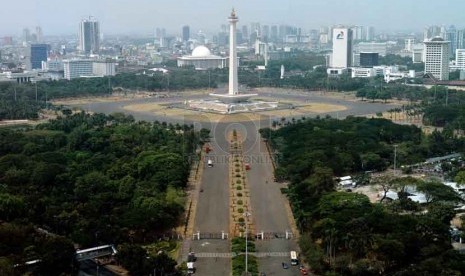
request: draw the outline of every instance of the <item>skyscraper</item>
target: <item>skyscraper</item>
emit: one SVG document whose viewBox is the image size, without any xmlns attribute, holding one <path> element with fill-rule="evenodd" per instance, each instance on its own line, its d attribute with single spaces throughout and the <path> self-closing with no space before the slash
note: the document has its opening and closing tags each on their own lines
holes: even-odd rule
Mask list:
<svg viewBox="0 0 465 276">
<path fill-rule="evenodd" d="M 37 42 L 43 42 L 43 35 L 42 28 L 39 26 L 36 27 L 36 32 Z"/>
<path fill-rule="evenodd" d="M 23 31 L 23 36 L 22 34 L 23 42 L 29 42 L 31 39 L 31 34 L 29 29 L 28 28 L 24 28 Z"/>
<path fill-rule="evenodd" d="M 449 46 L 450 42 L 445 40 L 440 37 L 436 37 L 432 39 L 424 41 L 426 54 L 425 55 L 425 73 L 431 73 L 435 77 L 440 80 L 449 80 Z"/>
<path fill-rule="evenodd" d="M 461 29 L 457 30 L 457 36 L 456 34 L 457 44 L 457 49 L 465 49 L 465 29 Z"/>
<path fill-rule="evenodd" d="M 31 69 L 41 69 L 42 67 L 42 61 L 47 61 L 48 53 L 49 46 L 46 44 L 31 44 L 30 49 L 30 55 Z"/>
<path fill-rule="evenodd" d="M 94 53 L 98 53 L 100 48 L 100 33 L 99 22 L 90 16 L 89 19 L 84 19 L 86 20 L 81 21 L 79 28 L 79 48 L 82 53 L 89 54 Z"/>
<path fill-rule="evenodd" d="M 182 38 L 184 42 L 187 42 L 190 38 L 190 27 L 187 25 L 186 25 L 182 27 Z"/>
<path fill-rule="evenodd" d="M 373 41 L 375 37 L 375 31 L 374 27 L 367 27 L 366 38 L 367 41 Z"/>
<path fill-rule="evenodd" d="M 348 28 L 333 28 L 333 45 L 332 62 L 331 66 L 335 68 L 349 68 L 352 64 L 352 43 L 353 39 L 352 30 Z"/>
<path fill-rule="evenodd" d="M 449 46 L 449 53 L 450 57 L 454 57 L 456 49 L 457 49 L 457 30 L 454 25 L 451 25 L 446 31 L 446 33 L 445 40 L 450 41 Z"/>
</svg>

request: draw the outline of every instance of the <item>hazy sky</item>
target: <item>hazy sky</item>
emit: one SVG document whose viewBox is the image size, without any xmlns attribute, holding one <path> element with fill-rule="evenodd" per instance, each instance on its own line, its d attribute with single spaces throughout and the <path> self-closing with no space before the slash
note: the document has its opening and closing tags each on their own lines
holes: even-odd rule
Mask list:
<svg viewBox="0 0 465 276">
<path fill-rule="evenodd" d="M 465 0 L 444 0 L 440 1 L 422 0 L 267 0 L 127 0 L 9 0 L 4 0 L 0 12 L 0 36 L 9 35 L 20 35 L 23 28 L 27 27 L 33 30 L 36 25 L 40 25 L 45 35 L 50 34 L 76 34 L 81 19 L 90 15 L 95 16 L 101 23 L 101 29 L 104 34 L 134 33 L 141 34 L 152 34 L 155 27 L 165 27 L 168 31 L 179 32 L 182 25 L 187 24 L 193 29 L 217 30 L 221 24 L 227 23 L 226 19 L 233 5 L 236 9 L 241 23 L 260 22 L 264 24 L 287 24 L 299 26 L 305 29 L 316 28 L 323 25 L 346 24 L 371 25 L 378 29 L 388 30 L 415 29 L 421 30 L 424 26 L 433 24 L 446 25 L 454 24 L 459 27 L 465 27 Z"/>
</svg>

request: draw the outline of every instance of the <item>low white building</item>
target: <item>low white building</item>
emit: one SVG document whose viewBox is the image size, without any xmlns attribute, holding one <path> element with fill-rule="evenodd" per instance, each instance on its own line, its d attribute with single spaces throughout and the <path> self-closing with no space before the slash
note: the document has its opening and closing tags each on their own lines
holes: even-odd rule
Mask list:
<svg viewBox="0 0 465 276">
<path fill-rule="evenodd" d="M 81 59 L 75 59 L 71 60 L 63 60 L 64 72 L 64 78 L 70 80 L 75 78 L 86 77 L 93 77 L 114 76 L 116 73 L 116 63 L 111 60 L 103 60 Z"/>
<path fill-rule="evenodd" d="M 375 77 L 376 75 L 376 70 L 375 70 L 372 68 L 367 68 L 355 67 L 351 69 L 351 77 L 354 78 L 364 78 Z"/>
<path fill-rule="evenodd" d="M 97 61 L 93 62 L 93 75 L 98 76 L 112 76 L 116 75 L 116 63 L 110 60 L 106 60 L 104 61 Z"/>
<path fill-rule="evenodd" d="M 348 69 L 346 68 L 327 68 L 327 72 L 328 76 L 336 76 L 344 74 L 348 72 Z"/>
<path fill-rule="evenodd" d="M 64 78 L 70 80 L 76 78 L 93 76 L 93 60 L 87 59 L 78 59 L 74 60 L 65 60 L 63 61 L 64 67 Z"/>
</svg>

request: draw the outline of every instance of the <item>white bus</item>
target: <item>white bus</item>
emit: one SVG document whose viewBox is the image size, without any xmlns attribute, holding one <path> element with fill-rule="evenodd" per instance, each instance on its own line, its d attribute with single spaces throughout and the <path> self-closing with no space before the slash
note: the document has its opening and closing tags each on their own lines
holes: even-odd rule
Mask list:
<svg viewBox="0 0 465 276">
<path fill-rule="evenodd" d="M 294 265 L 298 265 L 299 261 L 298 260 L 296 251 L 291 251 L 290 253 L 291 261 L 291 265 L 296 266 Z"/>
</svg>

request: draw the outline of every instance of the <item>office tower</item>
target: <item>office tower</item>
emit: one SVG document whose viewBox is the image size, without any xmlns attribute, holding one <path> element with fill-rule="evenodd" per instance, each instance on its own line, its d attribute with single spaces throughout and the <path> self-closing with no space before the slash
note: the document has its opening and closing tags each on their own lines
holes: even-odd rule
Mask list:
<svg viewBox="0 0 465 276">
<path fill-rule="evenodd" d="M 352 64 L 352 43 L 353 39 L 352 30 L 348 28 L 333 28 L 333 46 L 332 63 L 332 67 L 337 68 L 349 68 Z"/>
<path fill-rule="evenodd" d="M 257 37 L 261 37 L 261 28 L 260 23 L 256 22 L 254 22 L 250 24 L 251 28 L 250 29 L 250 33 L 251 37 L 255 32 L 255 34 Z M 256 41 L 252 41 L 250 42 L 254 42 Z"/>
<path fill-rule="evenodd" d="M 360 54 L 360 67 L 368 68 L 372 68 L 379 65 L 379 55 L 378 53 L 374 53 L 362 52 Z"/>
<path fill-rule="evenodd" d="M 457 30 L 457 36 L 456 34 L 457 44 L 457 49 L 465 49 L 465 29 L 459 29 L 461 30 Z"/>
<path fill-rule="evenodd" d="M 353 39 L 356 40 L 364 40 L 366 36 L 365 29 L 363 26 L 355 26 L 351 28 L 353 33 Z"/>
<path fill-rule="evenodd" d="M 270 34 L 270 38 L 272 42 L 276 42 L 278 39 L 278 27 L 277 25 L 273 25 L 272 27 L 271 25 Z"/>
<path fill-rule="evenodd" d="M 281 41 L 287 34 L 286 33 L 286 26 L 284 25 L 279 25 L 279 32 L 278 36 Z"/>
<path fill-rule="evenodd" d="M 247 26 L 245 25 L 243 26 L 242 27 L 242 34 L 244 39 L 248 39 L 249 37 L 249 31 Z"/>
<path fill-rule="evenodd" d="M 28 28 L 24 28 L 23 30 L 23 34 L 22 36 L 23 42 L 29 42 L 31 39 L 31 34 L 29 29 Z"/>
<path fill-rule="evenodd" d="M 454 57 L 455 53 L 455 51 L 457 48 L 457 29 L 454 27 L 456 26 L 451 25 L 446 31 L 445 39 L 446 41 L 450 41 L 449 47 L 449 51 L 450 57 Z"/>
<path fill-rule="evenodd" d="M 42 63 L 43 61 L 47 61 L 48 53 L 49 46 L 46 44 L 31 44 L 30 47 L 30 55 L 31 69 L 41 69 L 42 67 Z"/>
<path fill-rule="evenodd" d="M 428 40 L 434 37 L 441 36 L 441 27 L 433 25 L 433 26 L 426 27 L 424 31 L 424 40 Z"/>
<path fill-rule="evenodd" d="M 436 37 L 432 39 L 424 41 L 425 47 L 425 73 L 431 73 L 435 77 L 440 80 L 449 80 L 449 46 L 450 42 L 445 40 L 440 37 Z"/>
<path fill-rule="evenodd" d="M 267 42 L 270 37 L 270 26 L 268 25 L 263 25 L 262 28 L 262 32 L 261 36 L 263 40 L 263 41 Z"/>
<path fill-rule="evenodd" d="M 457 49 L 456 52 L 456 66 L 461 70 L 465 70 L 465 49 Z"/>
<path fill-rule="evenodd" d="M 373 41 L 375 38 L 375 31 L 374 27 L 368 27 L 366 33 L 366 40 L 369 41 Z"/>
<path fill-rule="evenodd" d="M 413 51 L 413 46 L 415 43 L 415 39 L 413 38 L 409 38 L 404 40 L 405 41 L 405 45 L 404 49 L 407 51 Z"/>
<path fill-rule="evenodd" d="M 100 35 L 99 22 L 90 16 L 89 19 L 84 19 L 86 20 L 81 21 L 79 31 L 79 48 L 82 53 L 89 54 L 94 54 L 99 52 L 100 46 Z"/>
<path fill-rule="evenodd" d="M 43 42 L 43 35 L 42 28 L 39 26 L 37 26 L 36 29 L 36 39 L 38 43 Z"/>
<path fill-rule="evenodd" d="M 186 25 L 182 27 L 182 38 L 184 42 L 187 42 L 190 38 L 190 27 L 187 25 Z"/>
</svg>

